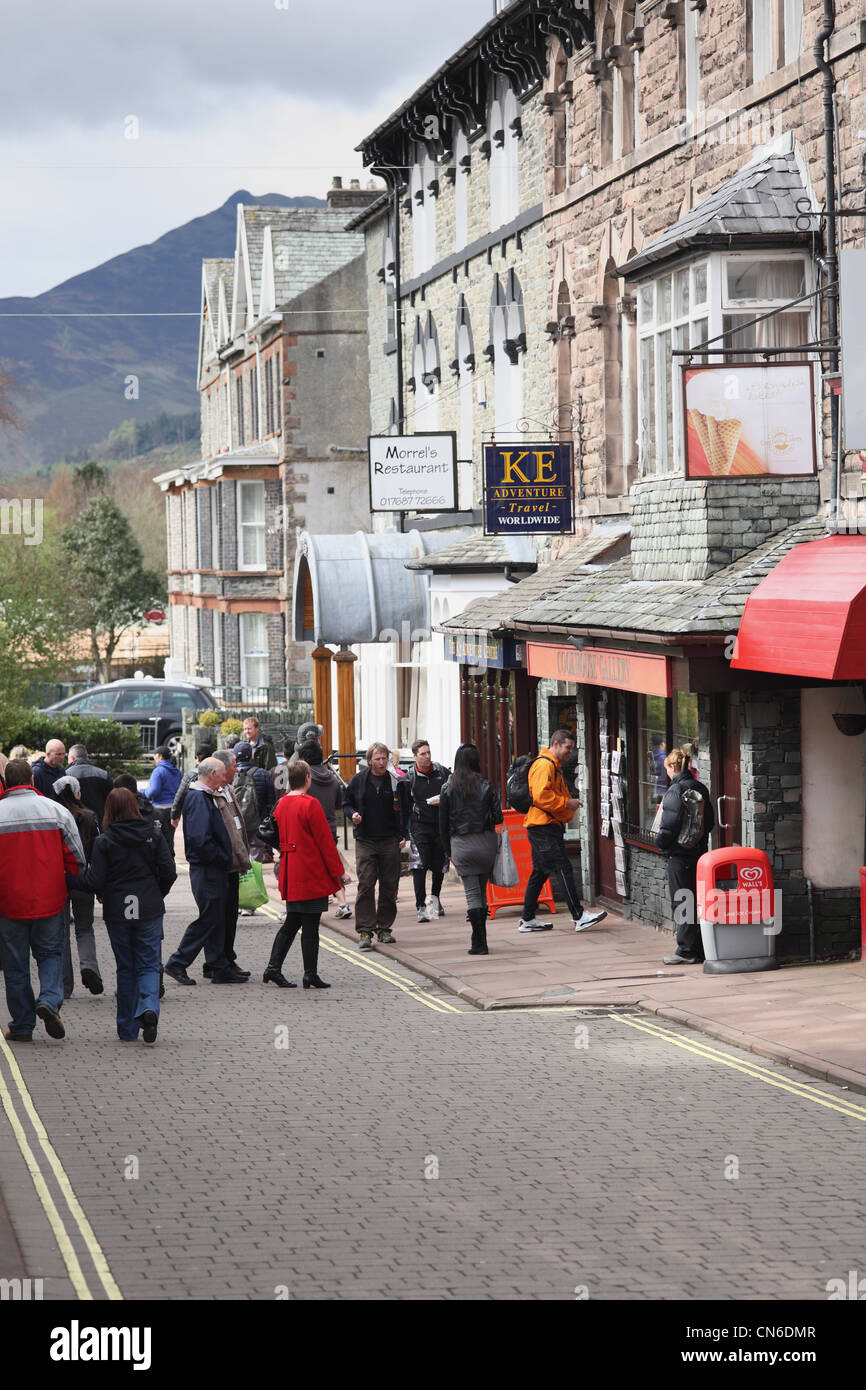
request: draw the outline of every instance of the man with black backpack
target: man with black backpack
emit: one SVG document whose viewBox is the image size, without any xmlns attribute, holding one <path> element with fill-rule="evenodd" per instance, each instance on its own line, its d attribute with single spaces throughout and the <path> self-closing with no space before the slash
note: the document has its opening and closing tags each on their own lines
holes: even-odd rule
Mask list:
<svg viewBox="0 0 866 1390">
<path fill-rule="evenodd" d="M 271 773 L 263 768 L 254 764 L 252 744 L 243 740 L 237 743 L 232 751 L 235 756 L 236 768 L 232 785 L 244 822 L 250 847 L 250 857 L 261 862 L 273 862 L 272 850 L 260 840 L 257 833 L 259 825 L 276 804 L 277 797 Z"/>
<path fill-rule="evenodd" d="M 680 748 L 675 748 L 665 757 L 664 766 L 671 782 L 662 801 L 660 826 L 656 833 L 656 846 L 668 854 L 668 878 L 673 917 L 677 927 L 677 948 L 675 954 L 664 957 L 664 964 L 700 964 L 705 959 L 696 905 L 696 868 L 698 859 L 707 852 L 709 837 L 715 823 L 709 790 L 696 779 L 689 765 L 688 755 Z"/>
<path fill-rule="evenodd" d="M 576 742 L 567 729 L 557 729 L 551 737 L 549 748 L 542 748 L 534 761 L 526 755 L 513 763 L 507 782 L 508 801 L 513 810 L 526 812 L 524 822 L 531 848 L 533 870 L 528 882 L 518 930 L 523 933 L 552 930 L 552 923 L 540 923 L 536 918 L 539 895 L 548 876 L 565 898 L 571 912 L 575 931 L 583 931 L 605 918 L 606 911 L 590 912 L 580 901 L 571 864 L 564 846 L 564 827 L 572 818 L 580 803 L 570 792 L 561 767 L 572 755 Z"/>
</svg>

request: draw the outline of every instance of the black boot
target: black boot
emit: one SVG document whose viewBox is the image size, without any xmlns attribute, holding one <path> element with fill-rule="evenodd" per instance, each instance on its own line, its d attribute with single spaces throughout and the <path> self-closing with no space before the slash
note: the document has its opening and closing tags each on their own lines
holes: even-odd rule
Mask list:
<svg viewBox="0 0 866 1390">
<path fill-rule="evenodd" d="M 313 932 L 305 930 L 302 934 L 302 955 L 304 968 L 303 983 L 303 988 L 328 989 L 331 985 L 321 980 L 317 972 L 319 947 L 318 930 L 318 924 Z"/>
<path fill-rule="evenodd" d="M 486 935 L 486 909 L 472 909 L 468 914 L 472 925 L 472 943 L 468 953 L 472 955 L 488 954 L 488 949 Z"/>
</svg>

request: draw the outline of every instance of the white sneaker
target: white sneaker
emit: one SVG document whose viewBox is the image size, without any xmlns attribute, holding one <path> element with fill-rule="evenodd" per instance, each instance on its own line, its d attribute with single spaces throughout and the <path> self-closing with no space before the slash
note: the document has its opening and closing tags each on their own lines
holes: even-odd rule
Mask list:
<svg viewBox="0 0 866 1390">
<path fill-rule="evenodd" d="M 429 910 L 434 918 L 443 917 L 445 913 L 440 901 L 439 897 L 435 895 L 430 895 L 427 905 Z"/>
<path fill-rule="evenodd" d="M 552 930 L 552 923 L 541 923 L 536 918 L 524 921 L 522 918 L 518 925 L 518 931 L 523 933 L 534 932 L 538 932 Z"/>
<path fill-rule="evenodd" d="M 580 919 L 574 921 L 574 931 L 579 932 L 591 927 L 606 917 L 608 912 L 602 911 L 594 913 L 584 910 Z"/>
<path fill-rule="evenodd" d="M 417 910 L 417 921 L 420 923 L 430 923 L 431 918 L 426 906 L 423 906 Z"/>
</svg>

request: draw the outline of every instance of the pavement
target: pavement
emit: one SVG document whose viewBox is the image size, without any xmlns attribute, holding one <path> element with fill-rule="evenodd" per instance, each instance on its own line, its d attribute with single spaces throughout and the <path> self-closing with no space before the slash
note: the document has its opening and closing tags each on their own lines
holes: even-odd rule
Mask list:
<svg viewBox="0 0 866 1390">
<path fill-rule="evenodd" d="M 499 909 L 488 925 L 489 956 L 467 956 L 470 928 L 465 919 L 465 900 L 458 879 L 444 884 L 441 900 L 446 916 L 429 924 L 417 924 L 411 878 L 403 877 L 400 884 L 395 946 L 377 946 L 377 951 L 413 969 L 484 1011 L 536 1006 L 635 1006 L 822 1079 L 866 1095 L 866 962 L 786 966 L 775 971 L 729 975 L 707 975 L 698 967 L 664 967 L 661 959 L 674 949 L 674 938 L 667 929 L 648 927 L 612 913 L 595 928 L 576 934 L 566 911 L 557 909 L 550 932 L 518 935 L 519 908 Z M 354 920 L 339 921 L 329 912 L 326 923 L 335 931 L 355 940 Z M 352 845 L 344 857 L 352 868 Z"/>
</svg>

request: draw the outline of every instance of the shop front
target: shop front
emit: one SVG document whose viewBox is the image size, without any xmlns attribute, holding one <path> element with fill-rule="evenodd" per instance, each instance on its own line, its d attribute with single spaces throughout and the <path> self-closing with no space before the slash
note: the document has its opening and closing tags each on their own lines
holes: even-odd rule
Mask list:
<svg viewBox="0 0 866 1390">
<path fill-rule="evenodd" d="M 479 748 L 483 775 L 497 787 L 504 802 L 507 773 L 516 750 L 537 752 L 537 730 L 536 681 L 525 669 L 523 644 L 511 638 L 499 638 L 486 634 L 459 633 L 445 635 L 444 654 L 446 661 L 460 664 L 460 725 L 461 743 L 473 743 Z"/>
</svg>

